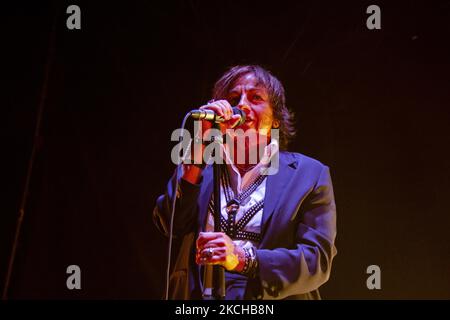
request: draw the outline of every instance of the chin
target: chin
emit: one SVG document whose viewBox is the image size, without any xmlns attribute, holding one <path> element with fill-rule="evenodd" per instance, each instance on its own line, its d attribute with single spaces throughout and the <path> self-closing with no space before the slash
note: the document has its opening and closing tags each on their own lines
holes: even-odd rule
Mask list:
<svg viewBox="0 0 450 320">
<path fill-rule="evenodd" d="M 255 124 L 254 126 L 254 121 L 249 121 L 251 122 L 246 122 L 237 128 L 244 130 L 245 131 L 252 129 L 255 130 L 257 130 Z"/>
</svg>

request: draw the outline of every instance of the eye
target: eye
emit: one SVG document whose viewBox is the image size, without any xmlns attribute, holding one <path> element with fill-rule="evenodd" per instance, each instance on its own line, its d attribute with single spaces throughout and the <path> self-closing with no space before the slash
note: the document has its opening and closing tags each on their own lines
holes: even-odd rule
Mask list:
<svg viewBox="0 0 450 320">
<path fill-rule="evenodd" d="M 229 103 L 233 106 L 237 105 L 239 102 L 239 98 L 237 97 L 231 97 L 227 99 Z"/>
<path fill-rule="evenodd" d="M 258 94 L 254 94 L 253 96 L 253 100 L 255 100 L 259 101 L 263 100 L 262 96 L 261 96 Z"/>
</svg>

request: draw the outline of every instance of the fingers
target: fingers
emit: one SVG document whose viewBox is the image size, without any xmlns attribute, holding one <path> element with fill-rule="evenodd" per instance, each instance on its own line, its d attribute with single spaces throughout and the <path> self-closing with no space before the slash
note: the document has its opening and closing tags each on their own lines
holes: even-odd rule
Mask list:
<svg viewBox="0 0 450 320">
<path fill-rule="evenodd" d="M 199 108 L 199 109 L 203 110 L 205 109 L 214 111 L 218 116 L 220 116 L 226 120 L 224 121 L 226 121 L 230 120 L 233 115 L 233 111 L 231 106 L 227 100 L 218 100 L 207 104 Z"/>
<path fill-rule="evenodd" d="M 240 115 L 236 115 L 238 114 L 232 116 L 229 122 L 230 127 L 233 128 L 237 125 L 240 121 L 241 120 Z"/>
<path fill-rule="evenodd" d="M 224 264 L 226 261 L 228 255 L 233 252 L 234 245 L 227 235 L 221 232 L 201 232 L 198 237 L 196 243 L 196 264 Z"/>
<path fill-rule="evenodd" d="M 210 248 L 205 248 L 202 250 L 197 250 L 196 257 L 196 263 L 201 265 L 206 264 L 221 264 L 225 262 L 226 260 L 227 253 L 226 252 L 226 248 L 224 247 L 208 247 Z"/>
<path fill-rule="evenodd" d="M 221 232 L 200 232 L 196 242 L 196 245 L 197 249 L 202 248 L 204 247 L 206 243 L 210 241 L 218 238 L 223 237 L 224 234 Z"/>
<path fill-rule="evenodd" d="M 232 240 L 225 233 L 221 232 L 200 232 L 196 242 L 197 249 L 200 249 L 204 247 L 209 247 L 205 244 L 210 244 L 210 246 L 221 246 L 232 245 Z"/>
</svg>

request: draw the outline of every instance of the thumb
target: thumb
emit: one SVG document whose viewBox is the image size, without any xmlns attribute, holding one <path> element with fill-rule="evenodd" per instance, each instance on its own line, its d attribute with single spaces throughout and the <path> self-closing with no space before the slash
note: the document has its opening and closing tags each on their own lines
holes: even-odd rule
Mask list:
<svg viewBox="0 0 450 320">
<path fill-rule="evenodd" d="M 233 115 L 229 121 L 230 127 L 230 128 L 234 128 L 240 121 L 241 119 L 240 115 L 236 115 L 238 114 L 234 115 Z"/>
</svg>

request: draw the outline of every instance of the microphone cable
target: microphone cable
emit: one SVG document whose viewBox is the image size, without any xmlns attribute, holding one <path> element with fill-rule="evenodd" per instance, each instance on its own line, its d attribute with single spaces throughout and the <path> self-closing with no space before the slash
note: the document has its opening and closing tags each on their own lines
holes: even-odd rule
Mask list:
<svg viewBox="0 0 450 320">
<path fill-rule="evenodd" d="M 166 273 L 165 296 L 165 300 L 169 300 L 169 293 L 170 273 L 171 261 L 173 238 L 173 225 L 175 212 L 175 208 L 179 183 L 180 178 L 181 180 L 182 165 L 188 152 L 190 152 L 190 146 L 192 141 L 192 137 L 187 149 L 180 162 L 176 168 L 176 179 L 174 188 L 174 192 L 171 205 L 172 205 L 171 212 L 169 228 L 169 240 L 168 249 L 167 266 Z M 185 128 L 186 120 L 190 117 L 192 112 L 188 112 L 184 117 L 182 122 L 179 139 L 180 142 L 183 140 L 183 133 Z M 182 148 L 182 142 L 180 144 L 179 149 L 177 154 L 179 155 Z"/>
</svg>

